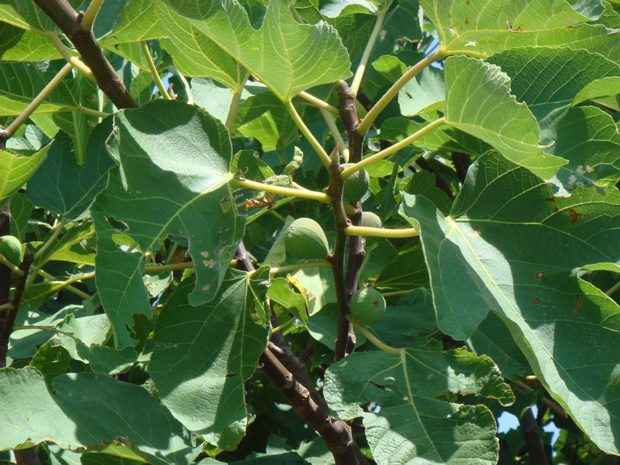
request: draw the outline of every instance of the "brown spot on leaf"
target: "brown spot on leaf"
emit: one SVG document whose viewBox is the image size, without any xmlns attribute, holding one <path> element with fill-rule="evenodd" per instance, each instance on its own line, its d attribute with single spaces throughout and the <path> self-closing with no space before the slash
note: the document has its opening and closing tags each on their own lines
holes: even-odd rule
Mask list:
<svg viewBox="0 0 620 465">
<path fill-rule="evenodd" d="M 480 238 L 481 236 L 480 232 L 479 231 L 478 225 L 476 225 L 473 232 L 469 235 L 474 238 Z"/>
<path fill-rule="evenodd" d="M 468 22 L 468 18 L 466 16 L 464 20 L 466 25 L 467 24 L 470 22 Z"/>
<path fill-rule="evenodd" d="M 577 312 L 577 311 L 581 306 L 579 293 L 578 295 L 577 293 L 576 298 L 576 303 L 573 309 L 573 313 Z"/>
<path fill-rule="evenodd" d="M 543 301 L 539 298 L 534 298 L 532 302 L 534 304 L 538 304 L 542 302 Z"/>
<path fill-rule="evenodd" d="M 577 223 L 579 216 L 583 215 L 582 214 L 571 208 L 568 211 L 571 217 L 571 220 L 570 224 L 573 225 Z"/>
<path fill-rule="evenodd" d="M 536 273 L 535 276 L 536 279 L 542 279 L 544 275 L 544 272 L 540 271 Z"/>
</svg>

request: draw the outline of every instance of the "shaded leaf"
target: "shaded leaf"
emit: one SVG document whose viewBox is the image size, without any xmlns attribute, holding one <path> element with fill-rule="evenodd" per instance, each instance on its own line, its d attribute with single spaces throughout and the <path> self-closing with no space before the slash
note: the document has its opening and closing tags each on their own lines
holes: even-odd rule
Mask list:
<svg viewBox="0 0 620 465">
<path fill-rule="evenodd" d="M 567 160 L 567 164 L 563 166 L 557 174 L 558 179 L 567 191 L 571 191 L 578 186 L 593 187 L 604 189 L 614 186 L 620 178 L 620 134 L 611 116 L 598 108 L 590 107 L 579 107 L 569 109 L 563 118 L 554 125 L 553 132 L 557 141 L 548 151 Z"/>
<path fill-rule="evenodd" d="M 137 110 L 126 110 L 115 115 L 117 130 L 114 138 L 108 142 L 108 150 L 120 164 L 118 168 L 111 171 L 109 186 L 98 197 L 95 204 L 99 212 L 127 225 L 127 234 L 137 241 L 144 254 L 156 245 L 158 239 L 167 234 L 189 237 L 189 252 L 195 263 L 196 288 L 189 297 L 193 306 L 206 302 L 214 297 L 243 234 L 244 219 L 236 214 L 229 183 L 233 175 L 229 172 L 232 149 L 228 132 L 216 119 L 197 108 L 179 102 L 156 100 Z M 102 293 L 105 311 L 131 312 L 133 307 L 117 304 L 107 307 Z M 126 268 L 127 277 L 141 278 L 136 262 L 131 269 Z M 111 261 L 106 267 L 113 273 L 116 266 Z M 174 113 L 174 119 L 167 116 Z"/>
<path fill-rule="evenodd" d="M 429 67 L 424 69 L 412 79 L 406 83 L 404 87 L 399 91 L 398 98 L 398 102 L 400 106 L 401 112 L 404 116 L 414 116 L 422 112 L 426 109 L 434 110 L 443 107 L 445 96 L 445 85 L 443 71 L 433 67 Z"/>
<path fill-rule="evenodd" d="M 111 118 L 100 125 L 91 133 L 87 149 L 88 156 L 83 165 L 78 165 L 74 153 L 74 145 L 70 137 L 64 132 L 59 133 L 52 144 L 46 160 L 34 175 L 28 187 L 27 194 L 30 201 L 57 214 L 65 216 L 69 219 L 74 219 L 81 215 L 99 193 L 106 187 L 108 179 L 108 172 L 115 162 L 105 152 L 105 142 L 111 131 Z"/>
<path fill-rule="evenodd" d="M 10 234 L 18 238 L 20 242 L 24 242 L 29 220 L 33 210 L 33 204 L 27 199 L 25 194 L 18 193 L 11 197 L 10 206 L 11 221 L 10 230 Z"/>
<path fill-rule="evenodd" d="M 465 462 L 473 464 L 494 464 L 497 460 L 498 442 L 495 436 L 496 426 L 491 412 L 484 406 L 459 405 L 438 400 L 436 396 L 445 391 L 496 398 L 506 405 L 514 400 L 511 390 L 504 382 L 497 368 L 489 358 L 476 356 L 462 349 L 441 353 L 439 343 L 431 343 L 424 347 L 404 350 L 396 354 L 377 351 L 351 354 L 340 362 L 331 366 L 326 374 L 325 395 L 330 406 L 342 418 L 348 419 L 362 416 L 372 454 L 378 464 L 404 464 L 414 462 L 456 464 Z M 370 412 L 359 407 L 370 402 Z"/>
<path fill-rule="evenodd" d="M 377 289 L 384 290 L 398 291 L 403 290 L 412 290 L 417 287 L 421 287 L 428 282 L 428 276 L 422 250 L 419 246 L 412 251 L 400 254 L 386 266 L 382 270 L 374 285 Z"/>
<path fill-rule="evenodd" d="M 248 419 L 244 398 L 244 383 L 253 375 L 259 356 L 266 347 L 268 335 L 267 329 L 254 323 L 252 314 L 256 313 L 255 305 L 264 306 L 266 289 L 261 283 L 268 278 L 268 268 L 264 267 L 252 274 L 229 269 L 218 294 L 212 302 L 196 306 L 190 305 L 188 295 L 193 286 L 190 279 L 184 280 L 167 302 L 157 321 L 154 338 L 156 346 L 148 369 L 164 403 L 177 419 L 189 429 L 202 435 L 208 441 L 224 449 L 234 449 L 245 433 Z"/>
<path fill-rule="evenodd" d="M 31 63 L 0 63 L 0 115 L 18 115 L 36 97 L 56 74 L 60 68 L 59 62 L 44 61 Z M 39 106 L 35 109 L 35 113 L 48 113 L 58 111 L 65 111 L 79 106 L 79 101 L 74 91 L 75 79 L 64 79 Z"/>
<path fill-rule="evenodd" d="M 159 465 L 181 463 L 192 460 L 199 451 L 192 446 L 189 436 L 178 422 L 142 388 L 133 384 L 120 382 L 104 376 L 83 373 L 57 376 L 52 383 L 57 395 L 51 396 L 46 388 L 44 378 L 35 368 L 29 367 L 18 370 L 7 368 L 0 371 L 0 408 L 5 419 L 0 425 L 0 449 L 13 448 L 21 444 L 36 444 L 50 440 L 65 449 L 92 446 L 102 446 L 104 441 L 111 442 L 120 437 L 132 449 L 151 463 Z"/>
<path fill-rule="evenodd" d="M 511 78 L 510 91 L 518 101 L 526 102 L 528 107 L 539 122 L 553 112 L 563 107 L 568 108 L 580 92 L 594 81 L 608 77 L 620 76 L 620 66 L 600 55 L 584 50 L 559 49 L 550 47 L 537 47 L 524 49 L 520 48 L 503 52 L 491 57 L 488 62 L 499 66 Z"/>
</svg>

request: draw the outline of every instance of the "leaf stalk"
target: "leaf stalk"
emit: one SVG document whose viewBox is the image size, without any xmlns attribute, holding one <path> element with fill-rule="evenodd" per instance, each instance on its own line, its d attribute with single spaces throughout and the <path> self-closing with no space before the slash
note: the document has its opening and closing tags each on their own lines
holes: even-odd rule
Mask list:
<svg viewBox="0 0 620 465">
<path fill-rule="evenodd" d="M 341 174 L 341 178 L 346 179 L 354 173 L 377 161 L 385 158 L 395 153 L 399 150 L 411 144 L 422 137 L 428 134 L 445 123 L 445 117 L 441 117 L 418 131 L 399 142 L 365 159 L 346 169 Z"/>
<path fill-rule="evenodd" d="M 384 343 L 380 340 L 373 334 L 363 325 L 356 320 L 353 316 L 349 314 L 346 318 L 350 321 L 355 328 L 361 333 L 374 345 L 381 350 L 388 353 L 398 354 L 402 354 L 406 349 L 392 347 Z"/>
<path fill-rule="evenodd" d="M 395 238 L 401 238 L 416 237 L 420 235 L 415 228 L 397 229 L 391 229 L 377 228 L 358 226 L 348 226 L 345 230 L 345 234 L 349 236 L 363 236 L 372 237 Z"/>
<path fill-rule="evenodd" d="M 358 127 L 357 130 L 362 136 L 366 134 L 377 117 L 381 112 L 389 103 L 392 99 L 396 97 L 401 88 L 409 81 L 432 63 L 445 57 L 445 50 L 440 49 L 433 54 L 426 57 L 411 68 L 396 81 L 392 86 L 372 108 L 364 118 Z"/>
<path fill-rule="evenodd" d="M 386 14 L 392 2 L 391 0 L 387 2 L 385 7 L 378 15 L 374 26 L 365 48 L 352 82 L 351 89 L 355 95 L 358 93 L 369 59 L 380 32 L 383 26 Z"/>
<path fill-rule="evenodd" d="M 160 93 L 165 100 L 173 100 L 164 85 L 162 81 L 153 59 L 147 42 L 144 41 L 140 43 L 142 52 L 148 64 L 151 76 Z"/>
<path fill-rule="evenodd" d="M 268 192 L 277 194 L 283 196 L 292 196 L 314 200 L 329 204 L 330 203 L 330 199 L 329 195 L 317 191 L 289 188 L 257 182 L 245 179 L 234 179 L 231 181 L 246 188 L 250 188 L 262 192 Z"/>
<path fill-rule="evenodd" d="M 70 72 L 73 67 L 71 63 L 67 63 L 50 81 L 43 89 L 9 125 L 4 131 L 4 137 L 7 139 L 13 136 L 17 130 L 34 112 L 62 81 Z"/>
<path fill-rule="evenodd" d="M 314 149 L 325 167 L 328 167 L 332 164 L 329 156 L 321 145 L 303 121 L 295 108 L 291 100 L 288 100 L 283 102 L 296 125 Z"/>
</svg>

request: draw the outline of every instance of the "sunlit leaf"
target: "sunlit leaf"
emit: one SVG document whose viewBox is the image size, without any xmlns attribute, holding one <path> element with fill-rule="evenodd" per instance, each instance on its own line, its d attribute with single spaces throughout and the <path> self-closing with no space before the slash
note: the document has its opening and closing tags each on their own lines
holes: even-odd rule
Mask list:
<svg viewBox="0 0 620 465">
<path fill-rule="evenodd" d="M 499 68 L 478 60 L 465 57 L 453 57 L 445 61 L 446 84 L 448 89 L 446 100 L 446 122 L 450 125 L 481 139 L 490 144 L 510 160 L 529 169 L 546 180 L 554 175 L 565 162 L 562 158 L 544 154 L 540 141 L 540 132 L 536 119 L 526 105 L 517 102 L 510 92 L 509 79 Z"/>
<path fill-rule="evenodd" d="M 431 279 L 434 300 L 440 329 L 456 339 L 467 339 L 490 310 L 496 311 L 508 325 L 513 336 L 537 375 L 556 399 L 601 449 L 616 454 L 620 413 L 618 409 L 620 393 L 616 383 L 618 358 L 605 348 L 620 344 L 620 307 L 600 290 L 579 278 L 575 271 L 585 265 L 600 262 L 615 262 L 619 261 L 620 195 L 617 190 L 609 190 L 605 196 L 593 190 L 575 189 L 570 197 L 554 197 L 550 187 L 526 170 L 493 153 L 481 158 L 471 169 L 449 217 L 445 217 L 425 198 L 405 195 L 401 212 L 409 222 L 419 228 Z"/>
<path fill-rule="evenodd" d="M 269 2 L 261 28 L 255 31 L 251 26 L 246 11 L 231 0 L 219 1 L 197 1 L 165 0 L 177 13 L 185 17 L 211 39 L 273 90 L 280 99 L 288 100 L 301 91 L 320 84 L 330 83 L 336 80 L 350 76 L 348 55 L 334 29 L 323 23 L 315 26 L 298 24 L 295 20 L 283 0 Z M 160 20 L 166 24 L 173 20 L 171 15 L 166 16 L 162 13 Z M 326 65 L 318 67 L 313 65 L 319 61 Z"/>
</svg>

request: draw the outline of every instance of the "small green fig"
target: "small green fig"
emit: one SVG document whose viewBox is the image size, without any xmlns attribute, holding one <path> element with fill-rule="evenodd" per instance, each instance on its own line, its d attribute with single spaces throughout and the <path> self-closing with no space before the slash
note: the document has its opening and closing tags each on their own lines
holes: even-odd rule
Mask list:
<svg viewBox="0 0 620 465">
<path fill-rule="evenodd" d="M 285 238 L 285 244 L 286 252 L 291 255 L 298 258 L 323 260 L 327 258 L 329 254 L 329 245 L 325 234 L 322 228 L 315 220 L 308 218 L 300 218 L 293 221 L 287 230 Z"/>
<path fill-rule="evenodd" d="M 370 178 L 365 169 L 362 169 L 357 171 L 347 178 L 344 184 L 343 194 L 345 198 L 354 203 L 358 202 L 366 193 L 369 187 Z M 354 165 L 352 163 L 342 164 L 342 168 L 346 169 Z"/>
<path fill-rule="evenodd" d="M 362 324 L 371 325 L 375 324 L 382 320 L 386 312 L 386 303 L 384 298 L 379 291 L 373 288 L 364 288 L 359 290 L 351 297 L 350 304 L 350 310 L 353 317 Z"/>
<path fill-rule="evenodd" d="M 361 223 L 360 225 L 364 227 L 378 228 L 382 228 L 382 222 L 379 216 L 372 212 L 368 212 L 364 211 L 362 214 Z"/>
<path fill-rule="evenodd" d="M 21 255 L 22 247 L 19 239 L 11 235 L 8 235 L 0 237 L 0 254 L 4 255 L 10 262 L 16 265 L 20 265 L 21 259 L 20 261 Z"/>
</svg>

